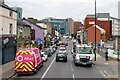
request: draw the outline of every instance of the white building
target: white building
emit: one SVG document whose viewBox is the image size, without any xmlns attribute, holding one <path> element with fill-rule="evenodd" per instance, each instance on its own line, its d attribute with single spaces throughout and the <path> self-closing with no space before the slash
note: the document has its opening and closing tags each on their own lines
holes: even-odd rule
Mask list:
<svg viewBox="0 0 120 80">
<path fill-rule="evenodd" d="M 0 3 L 0 34 L 8 34 L 6 35 L 10 34 L 13 35 L 17 35 L 17 11 L 14 10 L 5 4 L 4 3 Z"/>
<path fill-rule="evenodd" d="M 112 17 L 110 17 L 110 19 L 112 22 L 112 36 L 114 40 L 115 45 L 114 43 L 115 50 L 116 49 L 118 49 L 119 45 L 118 46 L 119 42 L 118 44 L 120 37 L 119 39 L 120 35 L 120 19 Z"/>
</svg>

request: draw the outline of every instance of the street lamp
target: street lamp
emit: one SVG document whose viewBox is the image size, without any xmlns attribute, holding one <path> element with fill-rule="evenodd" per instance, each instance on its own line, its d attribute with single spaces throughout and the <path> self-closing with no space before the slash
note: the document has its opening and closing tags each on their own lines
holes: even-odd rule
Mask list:
<svg viewBox="0 0 120 80">
<path fill-rule="evenodd" d="M 95 62 L 96 60 L 96 0 L 95 1 L 95 50 L 94 48 L 95 56 Z"/>
</svg>

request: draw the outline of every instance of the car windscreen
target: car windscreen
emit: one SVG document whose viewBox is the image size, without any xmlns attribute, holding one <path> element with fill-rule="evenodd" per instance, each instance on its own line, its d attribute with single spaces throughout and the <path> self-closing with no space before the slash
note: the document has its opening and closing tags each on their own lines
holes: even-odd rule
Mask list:
<svg viewBox="0 0 120 80">
<path fill-rule="evenodd" d="M 81 54 L 92 54 L 92 49 L 89 47 L 80 47 L 82 48 L 78 48 L 78 53 Z"/>
</svg>

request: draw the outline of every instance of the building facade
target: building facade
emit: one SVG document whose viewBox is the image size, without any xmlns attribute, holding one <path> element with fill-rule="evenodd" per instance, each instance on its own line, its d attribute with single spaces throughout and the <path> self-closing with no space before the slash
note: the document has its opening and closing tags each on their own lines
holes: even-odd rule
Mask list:
<svg viewBox="0 0 120 80">
<path fill-rule="evenodd" d="M 64 35 L 62 34 L 66 34 L 66 19 L 59 19 L 50 17 L 42 20 L 47 23 L 52 23 L 53 24 L 53 28 L 61 34 Z"/>
<path fill-rule="evenodd" d="M 0 34 L 6 34 L 9 35 L 7 34 L 17 35 L 17 12 L 18 11 L 14 10 L 5 4 L 0 3 L 0 27 L 1 25 L 0 30 Z"/>
<path fill-rule="evenodd" d="M 112 36 L 112 22 L 110 21 L 110 17 L 109 13 L 98 13 L 97 15 L 96 24 L 102 28 L 105 29 L 106 33 L 106 38 L 107 40 L 111 38 Z M 87 15 L 87 16 L 84 21 L 85 27 L 85 29 L 87 29 L 94 25 L 95 23 L 95 16 L 93 15 Z"/>
<path fill-rule="evenodd" d="M 88 43 L 92 43 L 95 42 L 95 39 L 96 38 L 96 42 L 99 43 L 102 41 L 104 42 L 106 39 L 105 37 L 106 31 L 97 25 L 96 26 L 96 35 L 98 36 L 95 37 L 95 26 L 94 24 L 93 26 L 87 29 L 87 41 Z"/>
<path fill-rule="evenodd" d="M 20 39 L 30 39 L 31 37 L 31 26 L 27 24 L 20 20 L 17 21 L 17 25 L 18 31 L 17 30 L 18 34 L 17 32 L 17 38 Z"/>
<path fill-rule="evenodd" d="M 69 37 L 72 33 L 72 26 L 73 22 L 72 18 L 66 18 L 66 33 L 69 34 Z"/>
<path fill-rule="evenodd" d="M 21 7 L 12 7 L 13 9 L 17 11 L 17 19 L 23 20 L 22 19 L 22 14 L 23 12 Z"/>
<path fill-rule="evenodd" d="M 72 34 L 78 33 L 77 32 L 77 31 L 81 31 L 82 30 L 84 26 L 81 22 L 75 21 L 74 20 L 72 27 Z"/>
<path fill-rule="evenodd" d="M 43 28 L 35 23 L 25 18 L 23 18 L 23 22 L 30 26 L 31 26 L 31 31 L 32 29 L 31 34 L 32 32 L 31 36 L 31 39 L 37 41 L 39 39 L 44 40 L 44 28 Z"/>
</svg>

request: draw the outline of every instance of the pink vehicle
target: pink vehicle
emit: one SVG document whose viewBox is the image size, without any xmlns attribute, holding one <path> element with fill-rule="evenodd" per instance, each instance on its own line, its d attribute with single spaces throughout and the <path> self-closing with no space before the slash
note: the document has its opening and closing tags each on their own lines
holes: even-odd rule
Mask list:
<svg viewBox="0 0 120 80">
<path fill-rule="evenodd" d="M 30 74 L 36 72 L 37 72 L 38 69 L 43 66 L 43 60 L 41 56 L 40 55 L 40 50 L 37 48 L 25 48 L 17 50 L 15 60 L 15 72 L 18 74 Z"/>
</svg>

